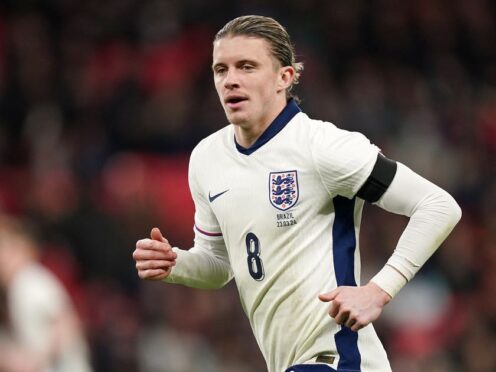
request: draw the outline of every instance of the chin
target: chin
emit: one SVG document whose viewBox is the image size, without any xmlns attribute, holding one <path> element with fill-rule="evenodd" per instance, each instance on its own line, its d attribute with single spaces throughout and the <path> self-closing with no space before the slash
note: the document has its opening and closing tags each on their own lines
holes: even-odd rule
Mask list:
<svg viewBox="0 0 496 372">
<path fill-rule="evenodd" d="M 226 115 L 229 122 L 235 125 L 241 125 L 246 123 L 247 122 L 247 118 L 246 115 L 239 113 L 231 113 Z"/>
</svg>

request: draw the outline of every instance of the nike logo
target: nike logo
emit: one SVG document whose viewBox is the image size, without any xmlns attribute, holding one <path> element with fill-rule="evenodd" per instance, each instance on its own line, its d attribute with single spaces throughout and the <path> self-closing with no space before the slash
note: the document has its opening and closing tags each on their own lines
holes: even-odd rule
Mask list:
<svg viewBox="0 0 496 372">
<path fill-rule="evenodd" d="M 208 198 L 211 204 L 215 199 L 216 199 L 228 191 L 230 190 L 228 189 L 224 191 L 219 193 L 212 196 L 210 195 L 210 191 L 208 197 Z"/>
</svg>

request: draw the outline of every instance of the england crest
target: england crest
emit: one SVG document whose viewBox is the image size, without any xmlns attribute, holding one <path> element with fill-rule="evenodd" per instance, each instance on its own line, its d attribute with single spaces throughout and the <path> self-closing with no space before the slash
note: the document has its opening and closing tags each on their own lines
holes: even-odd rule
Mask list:
<svg viewBox="0 0 496 372">
<path fill-rule="evenodd" d="M 299 194 L 297 171 L 293 170 L 294 171 L 270 172 L 269 177 L 269 196 L 271 204 L 276 208 L 280 210 L 285 211 L 294 206 L 298 200 Z"/>
</svg>

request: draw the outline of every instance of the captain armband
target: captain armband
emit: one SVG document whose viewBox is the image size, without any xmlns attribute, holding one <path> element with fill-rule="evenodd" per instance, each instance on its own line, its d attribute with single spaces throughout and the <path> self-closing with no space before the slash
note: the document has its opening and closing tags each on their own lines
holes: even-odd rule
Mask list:
<svg viewBox="0 0 496 372">
<path fill-rule="evenodd" d="M 397 171 L 397 163 L 379 153 L 373 169 L 370 175 L 358 192 L 357 196 L 371 203 L 377 202 L 382 196 L 388 188 L 392 181 Z"/>
</svg>

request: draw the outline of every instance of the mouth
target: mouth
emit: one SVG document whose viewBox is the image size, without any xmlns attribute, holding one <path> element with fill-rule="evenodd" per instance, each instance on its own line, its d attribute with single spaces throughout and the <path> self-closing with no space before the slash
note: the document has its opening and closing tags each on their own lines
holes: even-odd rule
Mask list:
<svg viewBox="0 0 496 372">
<path fill-rule="evenodd" d="M 241 96 L 234 95 L 232 96 L 228 96 L 224 101 L 227 107 L 231 108 L 232 109 L 238 108 L 242 103 L 248 100 L 248 98 Z"/>
</svg>

